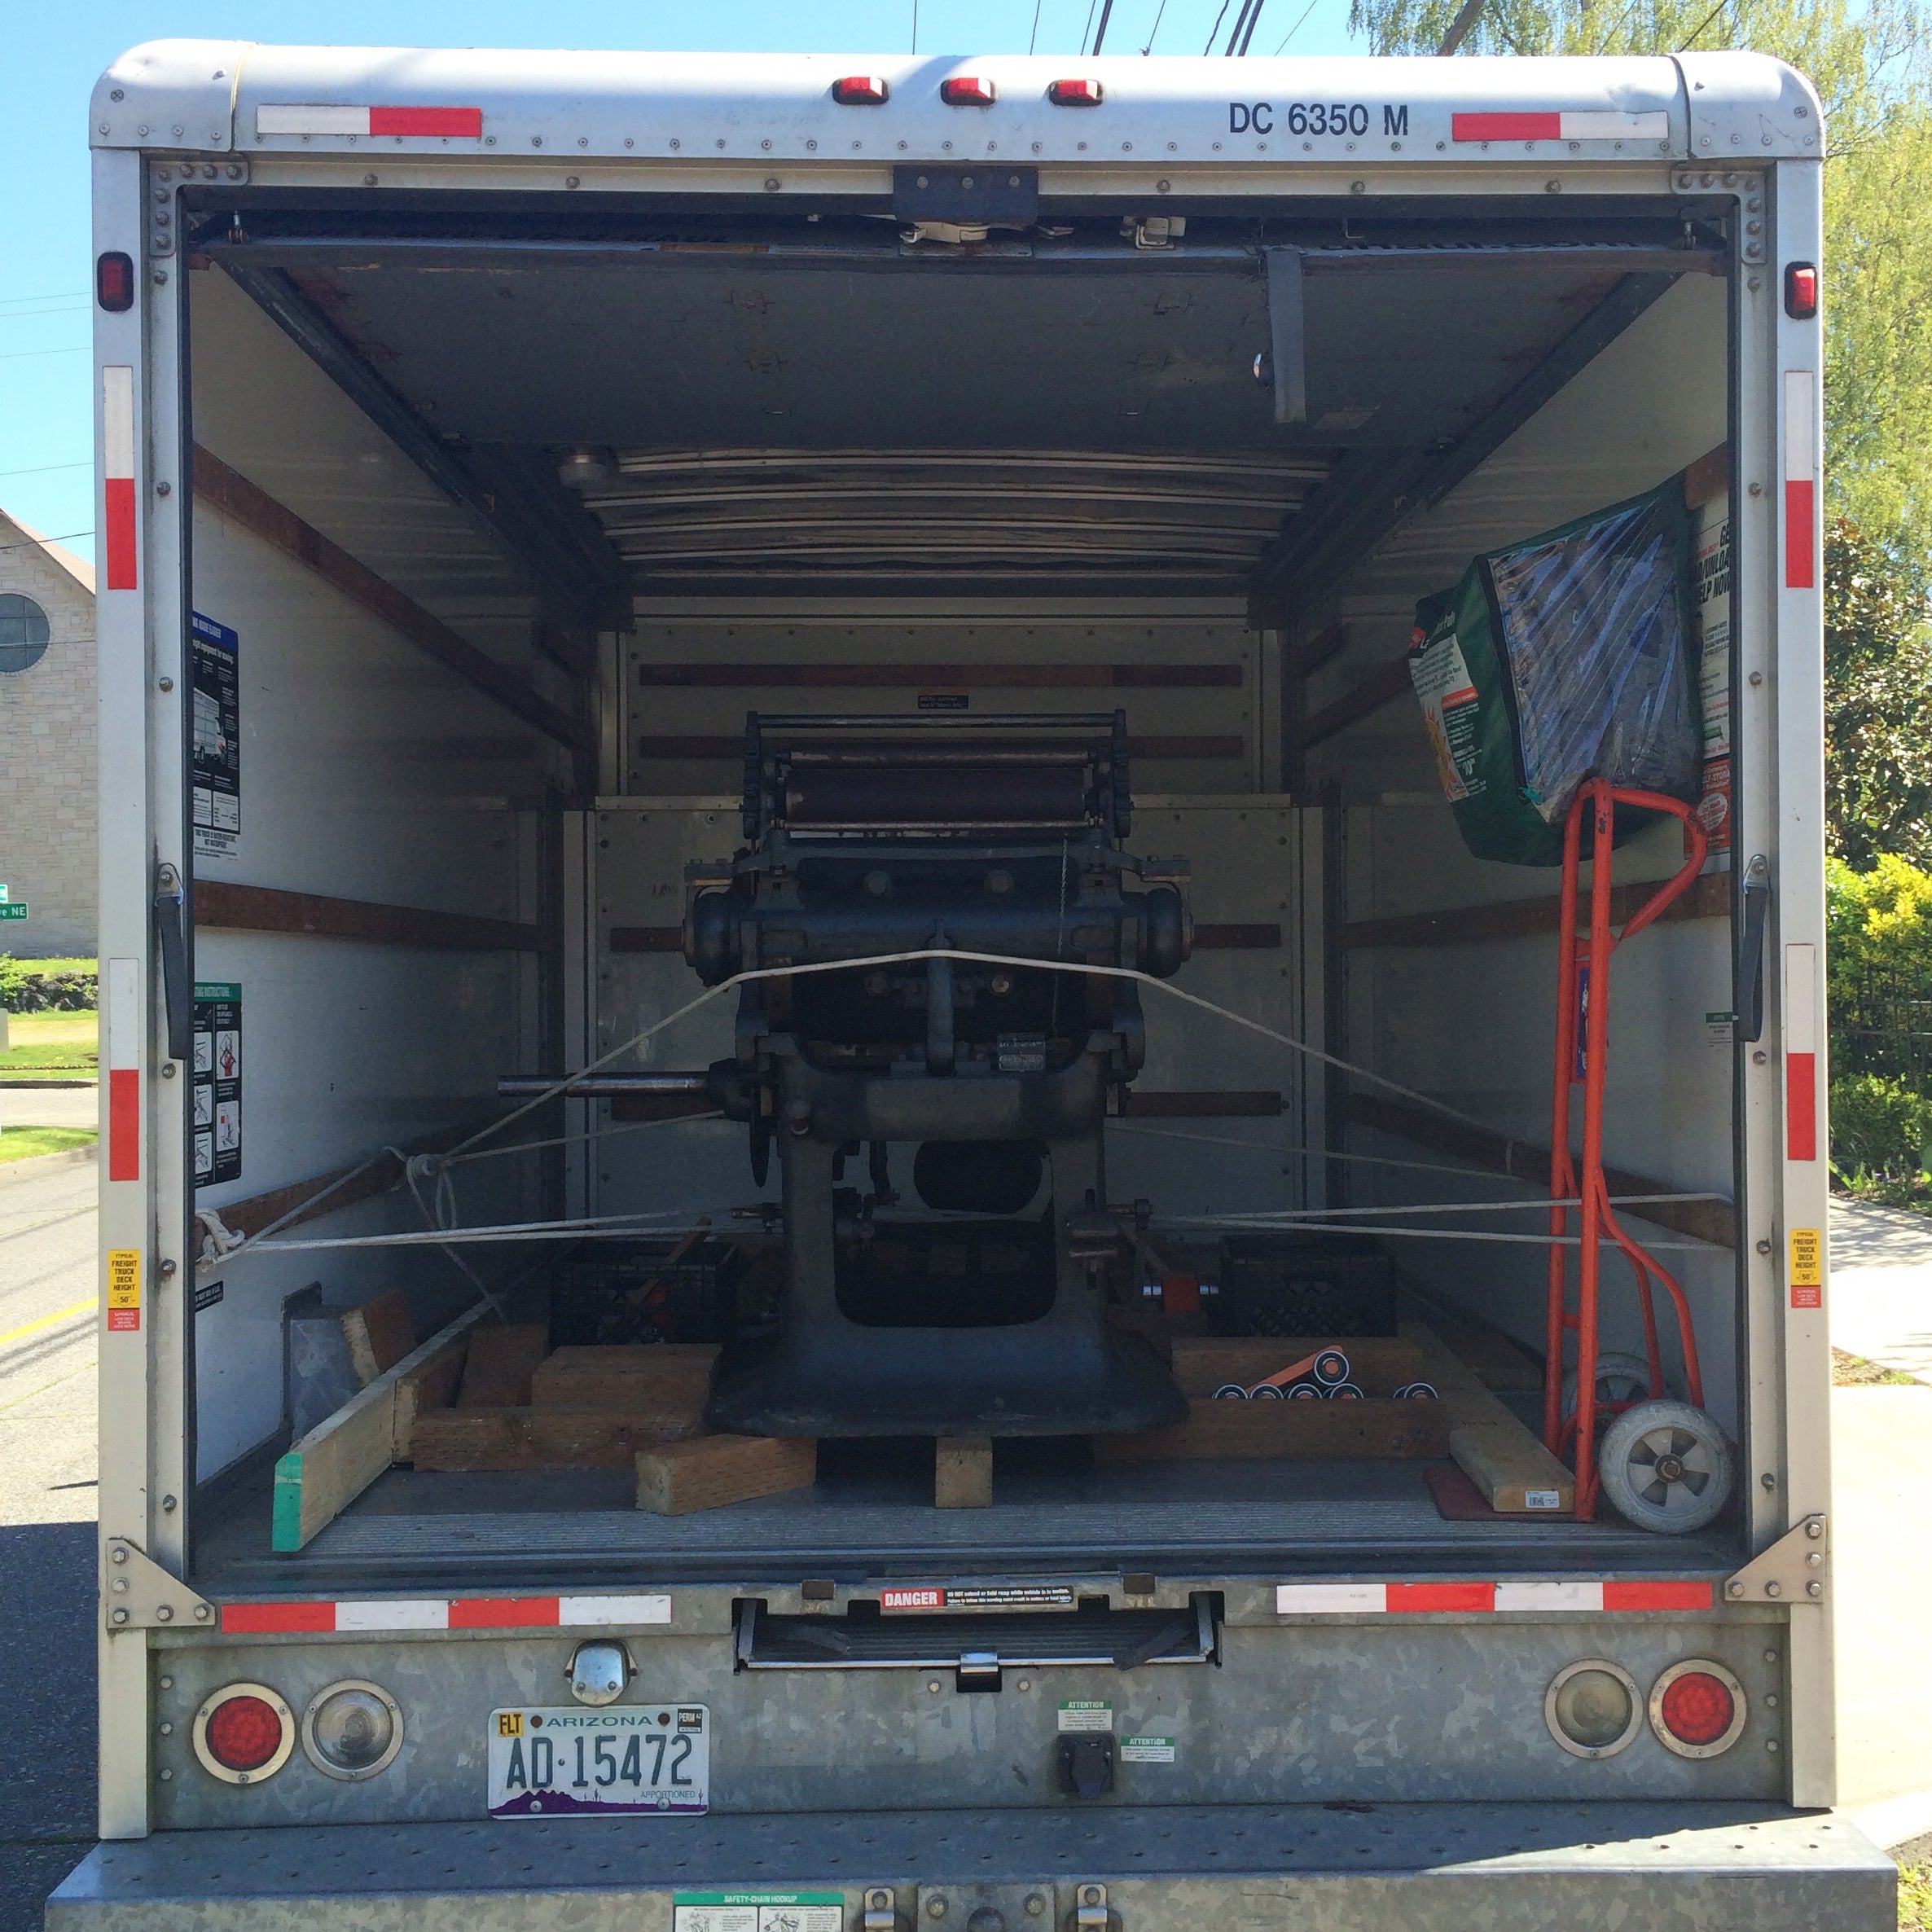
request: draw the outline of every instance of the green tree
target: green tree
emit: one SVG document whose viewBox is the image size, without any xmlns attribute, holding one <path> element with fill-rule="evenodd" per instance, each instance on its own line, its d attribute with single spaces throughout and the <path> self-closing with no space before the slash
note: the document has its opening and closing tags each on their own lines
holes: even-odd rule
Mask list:
<svg viewBox="0 0 1932 1932">
<path fill-rule="evenodd" d="M 1932 634 L 1916 560 L 1868 538 L 1858 526 L 1841 517 L 1827 525 L 1825 547 L 1826 818 L 1829 847 L 1834 857 L 1868 874 L 1885 854 L 1896 854 L 1921 867 L 1932 867 L 1932 734 L 1925 728 L 1927 700 L 1932 693 Z"/>
</svg>

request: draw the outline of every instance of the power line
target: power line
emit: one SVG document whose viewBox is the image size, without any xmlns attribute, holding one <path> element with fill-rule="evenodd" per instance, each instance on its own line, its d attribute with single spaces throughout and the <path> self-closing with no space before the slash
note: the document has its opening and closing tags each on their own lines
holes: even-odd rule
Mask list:
<svg viewBox="0 0 1932 1932">
<path fill-rule="evenodd" d="M 1160 0 L 1156 16 L 1148 42 L 1142 50 L 1144 58 L 1149 55 L 1164 15 L 1166 0 Z"/>
<path fill-rule="evenodd" d="M 0 477 L 9 477 L 26 475 L 40 474 L 81 468 L 93 468 L 93 459 L 80 462 L 33 467 L 0 472 Z"/>
<path fill-rule="evenodd" d="M 1113 0 L 1103 0 L 1099 24 L 1095 35 L 1091 52 L 1096 57 L 1100 53 L 1109 21 Z"/>
<path fill-rule="evenodd" d="M 10 352 L 0 355 L 0 360 L 25 359 L 68 353 L 91 353 L 91 344 L 71 347 L 25 352 Z"/>
<path fill-rule="evenodd" d="M 32 538 L 24 542 L 0 545 L 0 551 L 8 551 L 27 547 L 46 547 L 57 542 L 62 542 L 92 536 L 95 533 L 91 529 L 81 532 L 64 533 L 60 536 Z"/>
<path fill-rule="evenodd" d="M 1036 0 L 1028 51 L 1030 57 L 1033 55 L 1037 41 L 1037 36 L 1043 0 Z"/>
<path fill-rule="evenodd" d="M 89 291 L 82 291 L 0 298 L 0 306 L 12 306 L 16 305 L 46 301 L 89 300 Z"/>
<path fill-rule="evenodd" d="M 1317 0 L 1309 0 L 1309 3 L 1275 50 L 1276 55 L 1279 55 L 1312 12 Z"/>
</svg>

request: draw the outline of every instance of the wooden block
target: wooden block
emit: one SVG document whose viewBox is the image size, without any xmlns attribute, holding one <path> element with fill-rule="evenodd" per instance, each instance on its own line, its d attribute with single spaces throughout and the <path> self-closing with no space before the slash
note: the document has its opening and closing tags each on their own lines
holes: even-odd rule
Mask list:
<svg viewBox="0 0 1932 1932">
<path fill-rule="evenodd" d="M 405 1296 L 401 1290 L 392 1290 L 343 1314 L 340 1322 L 359 1383 L 365 1387 L 415 1350 L 416 1339 Z"/>
<path fill-rule="evenodd" d="M 439 1348 L 419 1366 L 402 1374 L 396 1385 L 393 1459 L 400 1462 L 411 1461 L 414 1432 L 417 1420 L 423 1413 L 450 1409 L 459 1388 L 468 1346 L 468 1335 L 457 1337 Z"/>
<path fill-rule="evenodd" d="M 992 1442 L 989 1437 L 973 1437 L 957 1438 L 940 1438 L 936 1441 L 934 1507 L 946 1508 L 990 1507 L 993 1499 Z"/>
<path fill-rule="evenodd" d="M 560 1408 L 605 1408 L 625 1411 L 655 1407 L 665 1402 L 703 1402 L 709 1395 L 711 1374 L 719 1349 L 714 1344 L 569 1346 L 548 1355 L 533 1372 L 529 1400 L 533 1407 Z"/>
<path fill-rule="evenodd" d="M 661 1514 L 682 1515 L 813 1486 L 816 1471 L 816 1442 L 811 1439 L 764 1438 L 717 1434 L 638 1452 L 638 1508 Z"/>
<path fill-rule="evenodd" d="M 381 1376 L 295 1444 L 279 1460 L 274 1471 L 271 1518 L 271 1548 L 280 1554 L 301 1549 L 387 1468 L 395 1457 L 397 1392 L 406 1381 L 433 1370 L 441 1361 L 459 1361 L 469 1333 L 490 1311 L 481 1302 L 462 1315 Z"/>
<path fill-rule="evenodd" d="M 1414 1340 L 1406 1336 L 1394 1337 L 1343 1337 L 1336 1339 L 1176 1337 L 1172 1342 L 1174 1376 L 1183 1393 L 1191 1397 L 1211 1397 L 1217 1388 L 1232 1381 L 1250 1388 L 1266 1377 L 1324 1347 L 1338 1347 L 1350 1358 L 1352 1380 L 1370 1397 L 1392 1395 L 1395 1389 L 1416 1379 L 1427 1379 L 1425 1354 Z"/>
<path fill-rule="evenodd" d="M 1369 1398 L 1358 1402 L 1191 1400 L 1188 1420 L 1169 1428 L 1129 1434 L 1100 1435 L 1093 1439 L 1097 1462 L 1207 1460 L 1435 1460 L 1449 1454 L 1450 1420 L 1442 1402 Z"/>
<path fill-rule="evenodd" d="M 1491 1508 L 1500 1513 L 1556 1517 L 1574 1513 L 1574 1481 L 1570 1471 L 1524 1426 L 1513 1419 L 1506 1425 L 1457 1426 L 1450 1431 L 1450 1455 L 1473 1483 Z"/>
<path fill-rule="evenodd" d="M 413 1431 L 411 1455 L 417 1469 L 437 1472 L 628 1467 L 639 1450 L 698 1434 L 703 1426 L 696 1408 L 624 1414 L 598 1410 L 546 1410 L 513 1407 L 444 1408 L 417 1416 Z"/>
<path fill-rule="evenodd" d="M 480 1326 L 472 1337 L 455 1406 L 460 1408 L 519 1407 L 530 1402 L 533 1372 L 548 1352 L 547 1330 L 540 1324 Z"/>
</svg>

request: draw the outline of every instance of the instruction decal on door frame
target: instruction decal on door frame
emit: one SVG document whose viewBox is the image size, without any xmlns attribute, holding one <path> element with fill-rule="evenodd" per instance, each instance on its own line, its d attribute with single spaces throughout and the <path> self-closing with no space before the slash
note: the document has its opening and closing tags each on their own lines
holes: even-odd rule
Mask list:
<svg viewBox="0 0 1932 1932">
<path fill-rule="evenodd" d="M 197 858 L 234 857 L 241 824 L 238 633 L 195 612 L 191 621 L 192 732 L 191 755 L 194 853 Z"/>
<path fill-rule="evenodd" d="M 241 987 L 233 983 L 197 982 L 195 987 L 191 1077 L 194 1180 L 198 1188 L 240 1178 L 242 1170 L 241 1110 L 242 1035 Z"/>
</svg>

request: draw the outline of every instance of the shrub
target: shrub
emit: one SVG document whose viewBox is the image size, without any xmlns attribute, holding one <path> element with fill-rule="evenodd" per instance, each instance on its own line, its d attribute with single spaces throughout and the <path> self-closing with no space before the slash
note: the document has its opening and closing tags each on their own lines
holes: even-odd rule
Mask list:
<svg viewBox="0 0 1932 1932">
<path fill-rule="evenodd" d="M 1894 1178 L 1915 1175 L 1922 1170 L 1928 1126 L 1932 1125 L 1932 1105 L 1902 1081 L 1864 1073 L 1833 1082 L 1829 1096 L 1832 1164 L 1842 1172 Z"/>
<path fill-rule="evenodd" d="M 0 955 L 0 1007 L 11 1012 L 91 1010 L 98 1005 L 98 972 L 67 968 L 49 970 L 39 962 Z"/>
</svg>

